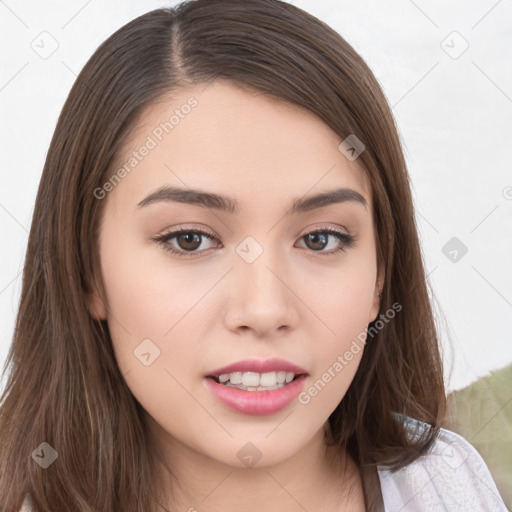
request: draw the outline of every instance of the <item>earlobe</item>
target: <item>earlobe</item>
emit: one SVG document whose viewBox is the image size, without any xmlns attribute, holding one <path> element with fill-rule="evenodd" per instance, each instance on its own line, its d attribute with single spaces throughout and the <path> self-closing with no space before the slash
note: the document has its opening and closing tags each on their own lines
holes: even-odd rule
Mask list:
<svg viewBox="0 0 512 512">
<path fill-rule="evenodd" d="M 108 317 L 107 312 L 107 301 L 103 298 L 105 295 L 102 276 L 95 274 L 87 281 L 87 286 L 85 290 L 87 307 L 91 316 L 96 320 L 107 320 Z"/>
<path fill-rule="evenodd" d="M 370 323 L 376 320 L 380 310 L 381 301 L 382 297 L 382 293 L 384 282 L 384 278 L 378 277 L 376 283 L 375 289 L 374 291 L 373 302 L 371 310 L 369 319 L 369 323 Z M 381 267 L 379 275 L 383 275 L 383 270 Z"/>
<path fill-rule="evenodd" d="M 91 315 L 94 319 L 99 320 L 107 320 L 107 315 L 106 308 L 104 302 L 101 298 L 97 293 L 90 292 L 87 297 L 88 308 Z"/>
<path fill-rule="evenodd" d="M 374 294 L 373 301 L 373 302 L 369 317 L 369 321 L 368 323 L 375 321 L 378 315 L 380 308 L 381 295 L 377 288 Z"/>
</svg>

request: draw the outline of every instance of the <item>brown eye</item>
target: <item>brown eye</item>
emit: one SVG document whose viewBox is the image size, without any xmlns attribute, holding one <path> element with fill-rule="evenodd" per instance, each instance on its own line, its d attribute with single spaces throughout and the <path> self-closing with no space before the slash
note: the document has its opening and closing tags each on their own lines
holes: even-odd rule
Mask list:
<svg viewBox="0 0 512 512">
<path fill-rule="evenodd" d="M 182 257 L 201 255 L 209 247 L 200 249 L 205 240 L 217 240 L 213 234 L 202 230 L 181 228 L 154 238 L 153 239 L 167 251 Z M 307 248 L 315 254 L 328 256 L 340 251 L 344 251 L 353 246 L 356 240 L 355 236 L 332 229 L 319 229 L 301 236 L 301 241 L 304 240 Z M 331 242 L 334 239 L 334 246 L 329 250 L 325 250 Z"/>
<path fill-rule="evenodd" d="M 304 237 L 309 248 L 313 250 L 323 250 L 327 244 L 329 236 L 324 233 L 315 232 L 317 233 L 308 234 Z"/>
<path fill-rule="evenodd" d="M 321 229 L 309 233 L 300 238 L 305 241 L 306 246 L 314 252 L 318 253 L 321 255 L 330 255 L 340 251 L 344 251 L 353 246 L 356 239 L 353 235 L 336 231 L 331 229 Z M 328 246 L 330 237 L 337 238 L 337 245 L 330 251 L 323 250 Z"/>
<path fill-rule="evenodd" d="M 167 251 L 180 256 L 194 256 L 205 251 L 206 249 L 198 250 L 204 242 L 204 239 L 215 240 L 215 236 L 203 230 L 181 228 L 153 239 Z"/>
<path fill-rule="evenodd" d="M 195 251 L 201 244 L 201 237 L 198 233 L 190 233 L 180 234 L 175 237 L 177 243 L 181 249 Z"/>
</svg>

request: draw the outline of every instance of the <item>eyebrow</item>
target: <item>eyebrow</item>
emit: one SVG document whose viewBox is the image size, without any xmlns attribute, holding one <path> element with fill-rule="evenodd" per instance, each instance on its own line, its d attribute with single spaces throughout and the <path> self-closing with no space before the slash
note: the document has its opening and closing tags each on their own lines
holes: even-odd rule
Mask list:
<svg viewBox="0 0 512 512">
<path fill-rule="evenodd" d="M 165 186 L 151 193 L 136 205 L 140 208 L 159 202 L 178 202 L 227 212 L 233 214 L 238 214 L 240 210 L 236 199 L 212 193 L 191 189 L 187 189 L 169 186 Z M 299 213 L 304 213 L 319 208 L 338 203 L 353 202 L 361 204 L 367 209 L 367 201 L 360 193 L 352 189 L 346 188 L 340 188 L 318 194 L 312 196 L 300 198 L 295 200 L 285 215 L 287 216 Z"/>
</svg>

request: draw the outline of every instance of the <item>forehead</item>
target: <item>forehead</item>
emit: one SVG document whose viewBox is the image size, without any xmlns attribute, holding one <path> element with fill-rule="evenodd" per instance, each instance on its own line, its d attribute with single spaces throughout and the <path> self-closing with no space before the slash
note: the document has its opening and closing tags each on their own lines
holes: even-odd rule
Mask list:
<svg viewBox="0 0 512 512">
<path fill-rule="evenodd" d="M 337 149 L 342 139 L 313 113 L 298 106 L 253 89 L 243 90 L 234 84 L 218 81 L 175 90 L 160 99 L 142 112 L 118 155 L 111 173 L 123 166 L 128 170 L 127 177 L 115 192 L 131 196 L 132 202 L 150 189 L 167 184 L 195 187 L 218 191 L 250 201 L 252 197 L 295 196 L 343 185 L 358 190 L 371 205 L 371 189 L 366 173 L 357 161 L 350 161 Z"/>
</svg>

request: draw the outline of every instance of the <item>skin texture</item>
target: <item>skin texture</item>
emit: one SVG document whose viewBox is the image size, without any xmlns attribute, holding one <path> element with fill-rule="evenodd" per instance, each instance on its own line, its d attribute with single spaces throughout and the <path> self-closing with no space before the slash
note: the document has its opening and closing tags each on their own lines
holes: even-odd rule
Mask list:
<svg viewBox="0 0 512 512">
<path fill-rule="evenodd" d="M 124 163 L 162 121 L 168 120 L 173 111 L 193 96 L 198 103 L 107 196 L 100 234 L 100 257 L 107 304 L 96 295 L 90 297 L 91 315 L 108 320 L 116 356 L 130 390 L 149 415 L 151 431 L 164 460 L 176 476 L 172 489 L 176 510 L 262 510 L 298 511 L 303 510 L 364 510 L 359 474 L 352 459 L 325 446 L 324 433 L 330 434 L 327 419 L 348 390 L 363 353 L 362 349 L 307 405 L 295 401 L 277 413 L 264 416 L 245 415 L 226 408 L 208 391 L 203 378 L 208 372 L 242 359 L 281 357 L 308 370 L 305 390 L 322 375 L 378 315 L 377 283 L 382 288 L 382 277 L 378 273 L 370 186 L 357 161 L 351 162 L 337 149 L 342 139 L 312 113 L 256 92 L 244 91 L 222 82 L 174 91 L 172 98 L 151 106 L 139 121 L 119 161 Z M 175 202 L 158 202 L 139 208 L 137 203 L 163 185 L 193 188 L 237 198 L 241 209 L 239 215 Z M 349 201 L 290 216 L 283 216 L 295 199 L 340 187 L 349 187 L 364 196 L 369 206 Z M 194 258 L 171 254 L 151 238 L 181 227 L 211 231 L 217 240 L 203 238 Z M 303 239 L 308 232 L 326 226 L 358 237 L 352 248 L 327 255 L 341 243 L 331 235 L 323 248 Z M 249 265 L 235 249 L 249 235 L 263 248 L 263 253 Z M 147 367 L 133 353 L 145 338 L 159 348 L 161 354 Z M 246 467 L 236 455 L 250 441 L 262 455 L 256 467 Z M 175 238 L 167 243 L 183 253 L 187 245 Z"/>
</svg>

